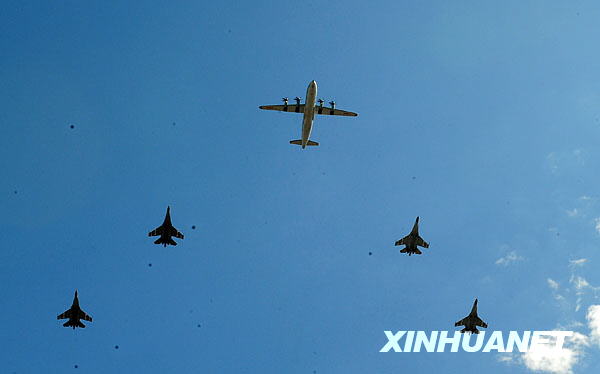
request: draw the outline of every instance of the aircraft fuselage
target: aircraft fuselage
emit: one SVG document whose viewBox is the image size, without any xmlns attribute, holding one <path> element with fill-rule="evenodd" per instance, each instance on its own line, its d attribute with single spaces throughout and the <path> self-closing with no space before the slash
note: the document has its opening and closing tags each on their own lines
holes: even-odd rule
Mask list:
<svg viewBox="0 0 600 374">
<path fill-rule="evenodd" d="M 317 93 L 317 83 L 313 79 L 308 86 L 306 96 L 302 128 L 302 142 L 301 146 L 304 149 L 308 143 L 312 130 L 315 112 L 315 105 Z"/>
</svg>

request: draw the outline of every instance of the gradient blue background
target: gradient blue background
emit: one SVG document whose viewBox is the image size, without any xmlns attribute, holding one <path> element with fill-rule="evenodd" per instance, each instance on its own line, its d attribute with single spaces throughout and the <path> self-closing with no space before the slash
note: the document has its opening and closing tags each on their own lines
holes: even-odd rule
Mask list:
<svg viewBox="0 0 600 374">
<path fill-rule="evenodd" d="M 467 314 L 475 297 L 480 297 L 480 315 L 493 330 L 547 330 L 576 321 L 585 322 L 585 307 L 595 301 L 595 293 L 586 294 L 579 312 L 554 300 L 547 277 L 567 285 L 574 272 L 597 284 L 599 195 L 600 77 L 600 6 L 595 2 L 383 2 L 149 2 L 112 4 L 102 1 L 29 2 L 3 1 L 0 16 L 0 128 L 0 210 L 0 321 L 0 371 L 10 373 L 314 373 L 403 373 L 407 372 L 520 373 L 528 369 L 499 362 L 496 354 L 381 354 L 385 330 L 454 330 L 453 323 Z M 339 108 L 359 112 L 359 118 L 317 117 L 312 137 L 321 146 L 304 150 L 287 142 L 300 137 L 300 115 L 259 111 L 257 105 L 278 104 L 281 96 L 303 96 L 311 79 L 318 80 L 319 97 L 336 100 Z M 146 234 L 162 222 L 167 204 L 171 206 L 174 225 L 187 236 L 177 247 L 154 246 Z M 392 244 L 408 233 L 417 215 L 421 217 L 421 235 L 432 244 L 423 256 L 402 256 Z M 79 290 L 81 306 L 95 319 L 86 329 L 65 329 L 55 317 L 70 306 L 75 288 Z M 600 362 L 593 346 L 576 373 L 595 373 Z M 505 266 L 495 262 L 513 250 L 519 258 Z M 586 257 L 589 264 L 575 271 L 568 261 Z"/>
</svg>

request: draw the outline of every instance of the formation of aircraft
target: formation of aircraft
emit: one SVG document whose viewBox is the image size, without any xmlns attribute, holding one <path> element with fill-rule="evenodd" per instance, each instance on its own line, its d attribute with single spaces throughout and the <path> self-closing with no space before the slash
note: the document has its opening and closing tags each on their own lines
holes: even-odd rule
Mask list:
<svg viewBox="0 0 600 374">
<path fill-rule="evenodd" d="M 148 233 L 148 236 L 160 236 L 153 244 L 163 244 L 164 248 L 165 246 L 170 245 L 176 246 L 178 244 L 171 238 L 174 237 L 181 239 L 184 239 L 184 235 L 180 232 L 172 225 L 170 215 L 170 207 L 167 207 L 166 215 L 164 221 L 160 226 Z"/>
<path fill-rule="evenodd" d="M 77 327 L 83 328 L 87 327 L 80 321 L 82 319 L 86 321 L 92 322 L 92 317 L 88 315 L 80 308 L 79 303 L 77 290 L 76 289 L 74 299 L 72 305 L 68 310 L 57 316 L 57 320 L 65 319 L 69 320 L 62 325 L 65 327 L 71 327 L 74 329 Z"/>
<path fill-rule="evenodd" d="M 336 104 L 333 100 L 329 102 L 330 107 L 323 107 L 324 101 L 323 99 L 316 100 L 317 94 L 317 82 L 314 80 L 309 83 L 306 94 L 306 99 L 305 104 L 301 104 L 301 97 L 295 97 L 296 104 L 289 105 L 287 97 L 282 98 L 284 105 L 271 105 L 259 106 L 260 109 L 297 113 L 302 113 L 303 115 L 301 139 L 291 140 L 289 144 L 300 145 L 303 149 L 307 146 L 317 146 L 320 144 L 309 139 L 311 134 L 314 120 L 316 114 L 323 115 L 351 116 L 356 117 L 357 113 L 342 110 L 334 108 Z M 320 105 L 315 105 L 317 101 Z"/>
<path fill-rule="evenodd" d="M 472 309 L 469 315 L 461 320 L 455 323 L 455 327 L 464 326 L 464 328 L 459 332 L 463 333 L 467 332 L 475 334 L 479 334 L 480 331 L 476 328 L 478 327 L 487 328 L 488 326 L 482 319 L 478 317 L 477 312 L 477 306 L 479 300 L 475 299 Z"/>
<path fill-rule="evenodd" d="M 303 113 L 301 139 L 291 140 L 289 144 L 300 145 L 303 149 L 307 146 L 319 146 L 317 142 L 310 140 L 315 115 L 332 115 L 357 117 L 357 113 L 334 108 L 336 104 L 333 100 L 329 102 L 330 107 L 324 107 L 324 100 L 317 99 L 317 83 L 314 79 L 308 85 L 305 104 L 301 104 L 301 97 L 294 98 L 296 103 L 290 105 L 287 97 L 283 97 L 283 105 L 273 105 L 259 106 L 259 109 L 298 113 Z M 170 207 L 167 207 L 166 215 L 162 224 L 148 233 L 148 236 L 160 236 L 153 244 L 172 245 L 176 247 L 177 243 L 171 237 L 184 239 L 184 235 L 172 225 L 170 214 Z M 395 246 L 405 245 L 399 253 L 406 253 L 410 256 L 414 254 L 423 254 L 417 247 L 429 248 L 429 243 L 419 236 L 419 217 L 417 217 L 410 233 L 403 238 L 395 242 Z M 75 291 L 74 301 L 70 309 L 57 316 L 57 319 L 69 319 L 63 326 L 74 328 L 78 327 L 83 328 L 87 327 L 79 320 L 92 321 L 91 317 L 80 309 L 77 292 Z M 477 314 L 477 299 L 475 299 L 471 312 L 468 316 L 455 323 L 455 326 L 465 326 L 460 332 L 479 334 L 477 326 L 487 328 L 487 324 L 480 319 Z"/>
</svg>

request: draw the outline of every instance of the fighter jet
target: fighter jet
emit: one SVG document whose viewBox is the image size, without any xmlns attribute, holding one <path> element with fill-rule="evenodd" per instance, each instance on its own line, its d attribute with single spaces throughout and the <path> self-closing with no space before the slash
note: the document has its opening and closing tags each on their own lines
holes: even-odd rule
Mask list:
<svg viewBox="0 0 600 374">
<path fill-rule="evenodd" d="M 460 326 L 466 326 L 459 332 L 463 333 L 467 332 L 477 334 L 480 332 L 476 327 L 479 326 L 485 328 L 489 326 L 477 316 L 477 305 L 478 301 L 476 298 L 472 308 L 472 309 L 469 315 L 461 320 L 455 323 L 455 327 Z"/>
<path fill-rule="evenodd" d="M 168 245 L 178 245 L 171 237 L 175 236 L 173 237 L 184 239 L 184 235 L 178 231 L 173 226 L 171 222 L 170 213 L 170 207 L 167 208 L 166 216 L 162 225 L 150 232 L 149 232 L 148 236 L 161 236 L 153 244 L 161 244 L 165 247 Z"/>
<path fill-rule="evenodd" d="M 73 327 L 74 330 L 77 327 L 83 328 L 87 327 L 79 320 L 81 319 L 92 322 L 92 318 L 83 311 L 81 309 L 79 305 L 78 296 L 77 290 L 76 289 L 74 298 L 73 303 L 70 309 L 59 315 L 57 317 L 58 320 L 63 319 L 68 319 L 68 321 L 62 325 L 65 327 Z"/>
<path fill-rule="evenodd" d="M 289 144 L 300 145 L 303 149 L 307 146 L 318 146 L 319 143 L 309 140 L 311 133 L 315 114 L 326 115 L 353 116 L 357 116 L 357 113 L 342 110 L 334 108 L 336 104 L 333 100 L 329 102 L 330 107 L 323 107 L 324 100 L 320 99 L 316 101 L 317 93 L 317 84 L 314 79 L 308 86 L 306 94 L 306 99 L 305 104 L 300 104 L 302 98 L 298 97 L 295 98 L 296 104 L 288 105 L 288 97 L 282 99 L 284 105 L 273 105 L 259 106 L 260 109 L 299 113 L 303 113 L 302 132 L 302 138 L 297 140 L 291 140 Z M 319 105 L 314 105 L 318 101 Z"/>
<path fill-rule="evenodd" d="M 408 253 L 409 257 L 413 254 L 423 254 L 417 247 L 418 246 L 426 248 L 429 248 L 429 243 L 425 242 L 419 235 L 418 229 L 419 217 L 417 217 L 411 233 L 405 237 L 395 242 L 395 246 L 405 245 L 405 248 L 401 249 L 399 253 Z"/>
</svg>

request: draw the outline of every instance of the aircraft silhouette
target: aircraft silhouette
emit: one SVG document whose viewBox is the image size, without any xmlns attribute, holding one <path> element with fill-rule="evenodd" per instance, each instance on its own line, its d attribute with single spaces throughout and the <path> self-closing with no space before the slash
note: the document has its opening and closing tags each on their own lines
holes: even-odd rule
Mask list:
<svg viewBox="0 0 600 374">
<path fill-rule="evenodd" d="M 413 254 L 423 254 L 416 246 L 420 246 L 425 248 L 429 248 L 429 243 L 425 242 L 419 235 L 418 229 L 419 217 L 417 217 L 414 225 L 412 230 L 410 234 L 399 240 L 395 242 L 395 246 L 404 245 L 406 247 L 400 250 L 401 253 L 408 253 L 409 256 Z"/>
<path fill-rule="evenodd" d="M 479 300 L 475 299 L 472 309 L 469 315 L 461 320 L 455 323 L 455 327 L 460 326 L 466 326 L 460 331 L 461 333 L 468 332 L 478 334 L 480 332 L 477 328 L 477 326 L 485 328 L 489 327 L 485 322 L 478 317 L 477 312 L 477 306 Z"/>
<path fill-rule="evenodd" d="M 184 239 L 184 235 L 178 231 L 173 226 L 171 222 L 170 213 L 170 207 L 168 207 L 164 221 L 162 225 L 150 232 L 149 232 L 148 236 L 161 236 L 153 244 L 161 244 L 165 247 L 168 245 L 178 245 L 172 238 L 173 236 L 177 238 Z"/>
<path fill-rule="evenodd" d="M 63 319 L 70 319 L 62 325 L 65 327 L 73 327 L 74 330 L 77 327 L 83 328 L 87 327 L 79 320 L 81 319 L 92 322 L 92 318 L 88 315 L 80 308 L 78 298 L 78 294 L 76 289 L 74 298 L 73 303 L 70 309 L 59 315 L 57 317 L 58 320 Z"/>
</svg>

